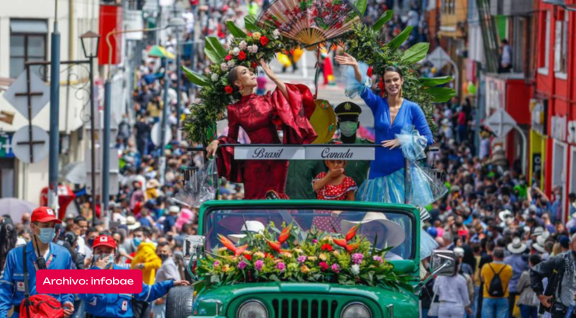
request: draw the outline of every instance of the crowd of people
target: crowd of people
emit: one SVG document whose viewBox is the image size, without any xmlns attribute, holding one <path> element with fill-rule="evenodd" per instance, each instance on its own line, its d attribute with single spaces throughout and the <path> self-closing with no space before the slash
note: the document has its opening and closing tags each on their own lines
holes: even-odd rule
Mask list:
<svg viewBox="0 0 576 318">
<path fill-rule="evenodd" d="M 448 194 L 426 207 L 430 217 L 423 228 L 435 241 L 439 249 L 454 250 L 459 268 L 455 275 L 430 280 L 422 295 L 422 317 L 536 317 L 541 314 L 555 317 L 569 317 L 573 314 L 576 285 L 576 270 L 573 253 L 576 249 L 576 193 L 569 194 L 569 212 L 562 208 L 561 187 L 552 189 L 552 196 L 547 196 L 538 177 L 530 180 L 520 172 L 519 162 L 509 166 L 501 146 L 492 147 L 489 131 L 479 131 L 474 124 L 474 110 L 468 98 L 461 105 L 456 101 L 438 105 L 433 117 L 438 129 L 433 137 L 440 150 L 428 153 L 427 164 L 444 173 Z M 164 296 L 170 287 L 187 284 L 182 248 L 184 237 L 197 233 L 197 210 L 172 199 L 184 191 L 185 170 L 191 166 L 202 167 L 205 161 L 204 152 L 189 152 L 189 146 L 198 146 L 177 138 L 178 114 L 186 114 L 188 105 L 194 101 L 195 87 L 183 76 L 178 87 L 176 65 L 155 59 L 146 59 L 138 69 L 131 114 L 126 114 L 119 127 L 116 145 L 120 157 L 121 179 L 120 192 L 110 204 L 110 220 L 105 224 L 98 218 L 104 215 L 98 202 L 96 211 L 91 211 L 89 203 L 85 204 L 78 215 L 68 215 L 61 224 L 50 209 L 40 208 L 18 220 L 1 217 L 0 267 L 4 268 L 0 281 L 0 317 L 18 317 L 24 293 L 23 277 L 12 275 L 10 271 L 21 270 L 22 260 L 9 251 L 20 245 L 29 257 L 28 269 L 39 269 L 34 252 L 41 256 L 49 251 L 62 256 L 47 266 L 57 269 L 80 269 L 91 268 L 138 269 L 142 271 L 146 294 L 137 295 L 127 308 L 120 304 L 114 317 L 165 317 Z M 288 166 L 286 192 L 289 197 L 305 199 L 333 197 L 335 190 L 341 199 L 353 200 L 367 179 L 370 163 L 326 162 L 328 167 L 308 162 L 297 162 Z M 192 2 L 191 10 L 183 15 L 188 25 L 184 38 L 193 37 L 193 31 L 221 38 L 224 43 L 229 36 L 224 23 L 229 19 L 243 26 L 243 15 L 237 2 L 231 2 L 211 9 L 201 8 Z M 65 317 L 105 316 L 100 305 L 107 297 L 100 295 L 55 295 L 64 307 Z M 420 7 L 412 4 L 404 16 L 396 15 L 385 29 L 391 39 L 407 26 L 415 27 L 407 45 L 427 40 L 427 30 Z M 339 143 L 374 143 L 356 136 L 360 111 L 357 105 L 343 111 L 344 103 L 336 108 L 339 122 Z M 168 122 L 173 138 L 166 147 L 166 171 L 160 176 L 160 154 L 151 137 L 152 125 L 161 121 L 164 107 L 168 107 Z M 239 200 L 245 197 L 245 185 L 227 181 L 218 190 L 219 199 Z M 374 1 L 369 3 L 365 20 L 374 22 L 388 8 L 394 5 L 393 1 Z M 200 54 L 195 65 L 184 51 L 184 64 L 196 70 L 206 69 L 207 63 Z M 255 14 L 270 2 L 249 1 L 249 14 Z M 201 30 L 194 30 L 194 21 L 206 9 Z M 549 304 L 550 312 L 538 312 L 539 304 Z M 164 91 L 165 71 L 170 81 L 169 91 Z M 170 38 L 166 46 L 170 52 L 176 43 Z M 475 137 L 480 132 L 480 147 L 475 147 Z M 329 184 L 331 177 L 338 177 L 338 184 Z M 306 171 L 305 181 L 296 171 Z M 259 85 L 259 94 L 264 93 L 264 85 Z"/>
</svg>

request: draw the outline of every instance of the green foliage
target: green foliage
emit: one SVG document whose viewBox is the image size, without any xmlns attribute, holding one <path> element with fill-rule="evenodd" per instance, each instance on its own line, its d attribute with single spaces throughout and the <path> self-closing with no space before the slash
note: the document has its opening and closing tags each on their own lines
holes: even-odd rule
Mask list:
<svg viewBox="0 0 576 318">
<path fill-rule="evenodd" d="M 237 26 L 235 24 L 233 21 L 227 21 L 226 23 L 227 27 L 231 34 L 235 37 L 244 38 L 248 35 Z"/>
<path fill-rule="evenodd" d="M 361 17 L 363 16 L 366 10 L 367 6 L 367 0 L 357 0 L 354 4 L 354 5 L 357 9 L 359 12 Z"/>
<path fill-rule="evenodd" d="M 388 22 L 392 19 L 394 12 L 391 10 L 387 10 L 379 19 L 373 26 L 372 29 L 377 32 Z"/>
<path fill-rule="evenodd" d="M 402 57 L 401 62 L 407 64 L 413 64 L 418 62 L 424 59 L 426 56 L 429 49 L 429 43 L 418 43 L 416 44 L 405 51 Z"/>
<path fill-rule="evenodd" d="M 452 81 L 454 79 L 450 76 L 442 76 L 444 77 L 426 78 L 420 78 L 419 80 L 421 84 L 425 87 L 433 87 L 446 84 Z"/>
<path fill-rule="evenodd" d="M 407 40 L 413 28 L 412 26 L 408 26 L 405 30 L 403 30 L 400 34 L 390 41 L 387 45 L 392 51 L 395 51 L 401 47 L 403 43 Z"/>
</svg>

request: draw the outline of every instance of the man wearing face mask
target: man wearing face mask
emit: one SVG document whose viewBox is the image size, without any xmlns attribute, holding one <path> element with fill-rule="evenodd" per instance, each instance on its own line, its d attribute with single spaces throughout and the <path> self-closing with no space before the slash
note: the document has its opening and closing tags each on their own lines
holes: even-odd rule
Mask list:
<svg viewBox="0 0 576 318">
<path fill-rule="evenodd" d="M 20 306 L 25 294 L 23 247 L 25 250 L 29 292 L 30 296 L 38 294 L 36 291 L 36 271 L 40 269 L 71 269 L 72 263 L 72 259 L 69 251 L 65 248 L 52 242 L 56 234 L 55 229 L 56 224 L 61 222 L 56 216 L 54 211 L 46 207 L 39 207 L 32 212 L 30 228 L 32 232 L 32 240 L 24 246 L 15 248 L 9 252 L 7 258 L 3 275 L 0 281 L 0 318 L 5 318 L 11 307 L 14 306 L 14 310 L 13 318 L 18 318 L 20 315 Z M 74 294 L 51 294 L 56 300 L 60 301 L 64 309 L 64 313 L 65 317 L 69 317 L 74 311 Z"/>
<path fill-rule="evenodd" d="M 174 280 L 176 281 L 181 280 L 180 274 L 172 256 L 172 250 L 169 242 L 159 242 L 157 249 L 157 253 L 162 261 L 162 265 L 156 274 L 155 281 L 156 284 L 163 282 L 167 280 Z M 153 318 L 165 318 L 165 301 L 162 297 L 154 303 L 153 308 Z"/>
<path fill-rule="evenodd" d="M 133 311 L 132 300 L 141 301 L 146 303 L 162 297 L 167 294 L 170 288 L 177 286 L 186 286 L 190 284 L 186 281 L 171 279 L 151 285 L 143 283 L 143 288 L 141 293 L 132 295 L 128 294 L 79 294 L 79 297 L 85 302 L 86 306 L 87 318 L 111 317 L 137 317 L 138 315 Z M 102 269 L 108 269 L 121 270 L 126 268 L 115 265 L 113 261 L 116 255 L 116 243 L 113 237 L 106 235 L 101 235 L 96 238 L 94 242 L 94 263 L 91 268 L 95 270 Z"/>
<path fill-rule="evenodd" d="M 131 269 L 138 269 L 142 270 L 143 276 L 143 282 L 150 285 L 154 284 L 155 274 L 162 264 L 161 260 L 156 253 L 156 248 L 150 239 L 152 234 L 150 229 L 146 227 L 142 227 L 133 231 L 133 242 L 137 249 L 131 264 Z M 136 300 L 134 303 L 134 317 L 144 317 L 149 305 L 149 301 Z"/>
<path fill-rule="evenodd" d="M 338 120 L 338 127 L 340 131 L 340 139 L 343 144 L 361 144 L 372 145 L 375 143 L 369 140 L 357 137 L 356 134 L 360 126 L 359 117 L 362 111 L 361 107 L 352 102 L 345 102 L 336 106 L 335 110 Z M 346 167 L 346 175 L 351 177 L 354 180 L 358 187 L 360 187 L 367 177 L 370 166 L 370 161 L 366 161 L 352 160 L 354 161 L 349 161 Z"/>
</svg>

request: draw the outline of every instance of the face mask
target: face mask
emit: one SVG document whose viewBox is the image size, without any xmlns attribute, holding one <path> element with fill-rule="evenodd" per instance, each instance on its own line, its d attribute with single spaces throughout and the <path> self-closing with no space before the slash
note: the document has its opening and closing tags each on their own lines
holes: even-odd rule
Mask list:
<svg viewBox="0 0 576 318">
<path fill-rule="evenodd" d="M 89 246 L 92 247 L 93 243 L 94 243 L 94 239 L 88 239 L 87 241 Z"/>
<path fill-rule="evenodd" d="M 38 237 L 42 243 L 47 244 L 51 242 L 54 239 L 55 235 L 55 229 L 53 228 L 41 228 L 40 231 L 40 233 Z"/>
<path fill-rule="evenodd" d="M 99 254 L 95 255 L 95 261 L 101 260 L 104 259 L 106 260 L 107 264 L 113 263 L 114 259 L 114 254 Z"/>
<path fill-rule="evenodd" d="M 341 122 L 340 125 L 340 130 L 343 136 L 347 137 L 351 137 L 355 135 L 358 127 L 358 123 L 356 122 L 347 121 L 345 122 Z"/>
<path fill-rule="evenodd" d="M 166 260 L 169 256 L 166 254 L 160 254 L 159 257 L 162 261 L 162 262 L 166 261 Z"/>
<path fill-rule="evenodd" d="M 141 244 L 142 240 L 136 237 L 134 237 L 133 240 L 133 244 L 137 247 Z"/>
<path fill-rule="evenodd" d="M 170 197 L 173 195 L 173 192 L 171 191 L 167 191 L 166 194 L 169 198 Z"/>
</svg>

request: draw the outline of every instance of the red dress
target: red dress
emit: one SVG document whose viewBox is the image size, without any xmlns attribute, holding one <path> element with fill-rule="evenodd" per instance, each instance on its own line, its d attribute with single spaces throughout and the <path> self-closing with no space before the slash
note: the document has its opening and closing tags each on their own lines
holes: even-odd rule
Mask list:
<svg viewBox="0 0 576 318">
<path fill-rule="evenodd" d="M 308 144 L 315 140 L 317 135 L 311 125 L 309 120 L 316 107 L 310 90 L 304 85 L 285 84 L 290 99 L 288 101 L 278 89 L 273 93 L 262 96 L 252 95 L 244 97 L 238 102 L 227 107 L 229 127 L 228 136 L 219 138 L 220 144 L 226 143 L 233 144 L 237 143 L 239 127 L 244 129 L 253 144 Z M 282 160 L 268 160 L 234 161 L 234 151 L 232 147 L 220 147 L 219 155 L 217 159 L 219 175 L 224 177 L 233 182 L 244 183 L 245 199 L 263 199 L 269 190 L 275 190 L 279 195 L 284 195 L 288 165 L 288 161 Z M 277 125 L 281 126 L 284 133 L 283 142 L 278 138 Z"/>
<path fill-rule="evenodd" d="M 351 177 L 346 176 L 340 184 L 334 185 L 326 185 L 317 191 L 316 190 L 317 200 L 331 200 L 342 201 L 346 200 L 348 192 L 357 190 L 357 185 Z M 340 233 L 340 219 L 336 216 L 332 216 L 332 211 L 328 211 L 316 210 L 315 214 L 327 214 L 330 216 L 314 217 L 313 224 L 317 228 L 322 231 Z M 327 173 L 322 171 L 313 181 L 313 183 L 325 177 Z"/>
</svg>

